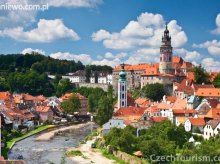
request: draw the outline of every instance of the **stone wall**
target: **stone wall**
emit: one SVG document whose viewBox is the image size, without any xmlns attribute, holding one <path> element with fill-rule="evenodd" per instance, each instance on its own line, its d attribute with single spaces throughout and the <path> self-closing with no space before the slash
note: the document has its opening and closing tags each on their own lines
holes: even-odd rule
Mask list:
<svg viewBox="0 0 220 164">
<path fill-rule="evenodd" d="M 108 87 L 108 85 L 106 84 L 92 83 L 76 83 L 76 86 L 79 87 L 86 87 L 97 88 L 101 88 L 105 91 L 107 91 Z"/>
<path fill-rule="evenodd" d="M 139 158 L 128 154 L 124 152 L 118 151 L 113 151 L 114 156 L 115 156 L 120 159 L 124 161 L 129 164 L 147 164 L 148 162 Z"/>
</svg>

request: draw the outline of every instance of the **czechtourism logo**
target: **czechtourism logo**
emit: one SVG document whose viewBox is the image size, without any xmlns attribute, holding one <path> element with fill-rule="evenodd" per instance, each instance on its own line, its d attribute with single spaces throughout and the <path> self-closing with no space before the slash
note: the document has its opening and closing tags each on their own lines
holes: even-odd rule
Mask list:
<svg viewBox="0 0 220 164">
<path fill-rule="evenodd" d="M 34 10 L 41 11 L 45 11 L 49 9 L 49 5 L 48 3 L 44 4 L 17 4 L 19 3 L 15 4 L 7 3 L 1 4 L 0 2 L 0 10 L 10 11 L 14 10 L 29 11 Z"/>
<path fill-rule="evenodd" d="M 166 156 L 160 156 L 153 154 L 150 157 L 150 161 L 159 162 L 175 162 L 173 161 L 179 162 L 177 161 L 182 162 L 188 162 L 186 161 L 191 162 L 220 162 L 220 156 L 216 156 L 212 157 L 208 156 L 197 156 L 199 155 L 191 156 L 176 156 L 172 155 Z"/>
</svg>

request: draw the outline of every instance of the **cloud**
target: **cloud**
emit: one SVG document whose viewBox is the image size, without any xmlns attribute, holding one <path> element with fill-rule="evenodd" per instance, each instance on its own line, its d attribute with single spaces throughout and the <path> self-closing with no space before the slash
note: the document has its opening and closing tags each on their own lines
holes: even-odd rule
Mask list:
<svg viewBox="0 0 220 164">
<path fill-rule="evenodd" d="M 185 61 L 191 62 L 195 62 L 194 63 L 199 60 L 200 60 L 202 56 L 201 55 L 199 52 L 195 51 L 189 51 L 183 48 L 179 49 L 174 49 L 174 53 L 175 55 L 179 55 L 183 57 Z"/>
<path fill-rule="evenodd" d="M 77 54 L 66 52 L 56 52 L 58 53 L 53 53 L 49 55 L 51 57 L 56 59 L 65 60 L 69 60 L 80 61 L 84 64 L 86 65 L 89 64 L 104 65 L 108 65 L 114 67 L 121 63 L 121 60 L 122 56 L 127 55 L 126 53 L 120 53 L 113 55 L 111 52 L 108 52 L 103 55 L 99 55 L 99 59 L 93 59 L 90 54 Z M 113 57 L 114 56 L 114 59 Z"/>
<path fill-rule="evenodd" d="M 92 34 L 92 40 L 95 41 L 101 41 L 105 39 L 107 39 L 111 37 L 111 34 L 107 31 L 102 29 L 97 32 Z"/>
<path fill-rule="evenodd" d="M 41 7 L 48 4 L 49 8 L 53 7 L 60 8 L 58 7 L 73 8 L 94 8 L 103 3 L 103 1 L 101 0 L 1 0 L 0 5 L 1 6 L 2 4 L 2 9 L 6 4 L 9 5 L 20 5 L 25 8 L 25 5 L 38 5 Z M 39 12 L 41 12 L 41 10 L 34 10 L 36 9 L 30 10 L 7 10 L 1 9 L 0 20 L 0 29 L 16 27 L 20 26 L 23 27 L 27 27 L 33 23 L 36 22 L 36 17 Z"/>
<path fill-rule="evenodd" d="M 203 43 L 199 44 L 193 44 L 193 47 L 196 48 L 203 48 L 207 49 L 210 54 L 215 56 L 219 56 L 220 54 L 220 42 L 216 40 L 211 40 L 213 41 L 207 41 Z"/>
<path fill-rule="evenodd" d="M 110 52 L 108 52 L 104 54 L 104 57 L 108 59 L 112 59 L 116 58 L 123 59 L 124 58 L 129 54 L 122 52 L 114 55 Z"/>
<path fill-rule="evenodd" d="M 165 26 L 164 19 L 162 15 L 149 13 L 145 12 L 147 13 L 142 13 L 137 19 L 136 21 L 133 20 L 128 23 L 120 32 L 112 32 L 112 33 L 104 29 L 100 29 L 99 31 L 93 33 L 92 36 L 92 40 L 97 42 L 98 41 L 102 41 L 103 45 L 107 48 L 121 50 L 135 49 L 139 48 L 148 47 L 152 48 L 153 47 L 159 47 L 161 43 L 161 39 Z M 178 25 L 176 20 L 171 20 L 168 24 L 169 31 L 172 38 L 172 43 L 173 47 L 179 47 L 185 44 L 188 40 L 186 35 L 181 26 Z"/>
<path fill-rule="evenodd" d="M 103 1 L 101 0 L 47 0 L 47 2 L 51 8 L 51 6 L 54 7 L 71 7 L 75 8 L 84 7 L 92 8 L 97 6 L 98 5 L 103 3 Z"/>
<path fill-rule="evenodd" d="M 23 55 L 28 54 L 38 54 L 45 55 L 45 51 L 38 49 L 27 48 L 23 50 L 22 50 L 21 54 L 25 54 Z"/>
<path fill-rule="evenodd" d="M 67 52 L 56 52 L 58 53 L 53 53 L 49 55 L 51 57 L 56 59 L 67 60 L 81 61 L 83 64 L 90 64 L 92 61 L 92 59 L 90 55 L 86 54 L 74 54 Z"/>
<path fill-rule="evenodd" d="M 143 49 L 139 49 L 131 53 L 131 54 L 127 60 L 126 59 L 125 63 L 130 64 L 148 63 L 152 63 L 159 62 L 159 55 L 160 53 L 158 48 L 141 48 Z"/>
<path fill-rule="evenodd" d="M 91 65 L 92 64 L 99 65 L 108 65 L 112 67 L 114 67 L 120 64 L 121 62 L 121 60 L 119 58 L 115 58 L 111 60 L 107 59 L 97 60 L 92 61 Z"/>
<path fill-rule="evenodd" d="M 0 29 L 13 27 L 22 26 L 28 26 L 36 21 L 35 19 L 38 11 L 36 10 L 1 10 L 0 19 Z M 16 0 L 1 0 L 0 6 L 1 4 L 2 6 L 2 7 L 7 4 L 7 5 L 18 4 L 23 6 L 29 4 L 36 4 L 37 2 L 33 0 L 24 0 L 20 1 Z"/>
<path fill-rule="evenodd" d="M 220 35 L 220 13 L 219 13 L 216 18 L 216 25 L 218 27 L 210 32 L 217 35 Z"/>
<path fill-rule="evenodd" d="M 219 68 L 220 62 L 215 60 L 216 59 L 210 58 L 204 58 L 201 63 L 203 67 L 204 66 L 205 67 L 207 71 L 220 71 L 220 66 Z"/>
<path fill-rule="evenodd" d="M 24 31 L 24 28 L 22 27 L 12 28 L 8 28 L 1 31 L 0 32 L 0 36 L 3 36 L 12 38 L 18 41 L 28 42 L 37 43 L 48 43 L 57 40 L 62 39 L 66 39 L 66 38 L 74 40 L 79 40 L 79 36 L 77 34 L 74 30 L 70 29 L 64 25 L 62 20 L 60 19 L 50 20 L 40 19 L 38 23 L 36 28 L 29 31 Z"/>
</svg>

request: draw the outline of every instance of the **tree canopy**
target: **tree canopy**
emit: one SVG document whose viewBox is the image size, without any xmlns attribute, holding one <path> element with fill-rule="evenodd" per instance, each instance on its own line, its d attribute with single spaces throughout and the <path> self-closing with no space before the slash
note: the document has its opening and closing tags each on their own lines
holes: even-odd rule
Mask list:
<svg viewBox="0 0 220 164">
<path fill-rule="evenodd" d="M 209 75 L 201 65 L 194 67 L 193 70 L 195 78 L 195 83 L 200 84 L 204 83 L 205 84 L 211 83 L 210 82 L 210 77 Z"/>
<path fill-rule="evenodd" d="M 75 112 L 79 112 L 79 110 L 81 106 L 81 104 L 79 98 L 75 95 L 72 96 L 67 100 L 61 103 L 61 107 L 64 111 L 64 113 L 69 114 L 74 114 Z"/>
<path fill-rule="evenodd" d="M 215 87 L 220 88 L 220 73 L 218 73 L 218 74 L 215 78 L 213 82 L 212 82 Z"/>
<path fill-rule="evenodd" d="M 145 97 L 150 99 L 154 101 L 160 101 L 163 97 L 165 94 L 164 86 L 162 84 L 156 83 L 154 84 L 148 84 L 144 86 L 141 90 L 141 94 Z"/>
</svg>

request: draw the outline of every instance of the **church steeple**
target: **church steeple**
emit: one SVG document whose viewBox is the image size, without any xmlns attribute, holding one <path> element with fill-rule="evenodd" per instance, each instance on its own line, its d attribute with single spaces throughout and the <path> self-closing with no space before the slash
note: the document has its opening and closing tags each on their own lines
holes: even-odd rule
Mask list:
<svg viewBox="0 0 220 164">
<path fill-rule="evenodd" d="M 122 65 L 121 63 L 121 70 L 119 74 L 118 85 L 118 110 L 121 107 L 127 107 L 127 82 L 125 68 L 124 62 Z"/>
<path fill-rule="evenodd" d="M 124 68 L 124 64 L 125 63 L 121 64 L 121 72 L 119 74 L 119 81 L 126 81 L 126 73 Z"/>
<path fill-rule="evenodd" d="M 171 36 L 169 35 L 169 31 L 167 25 L 167 23 L 163 34 L 162 39 L 160 50 L 160 62 L 159 69 L 160 73 L 165 74 L 171 74 L 173 73 L 172 62 L 172 51 L 171 40 Z"/>
</svg>

